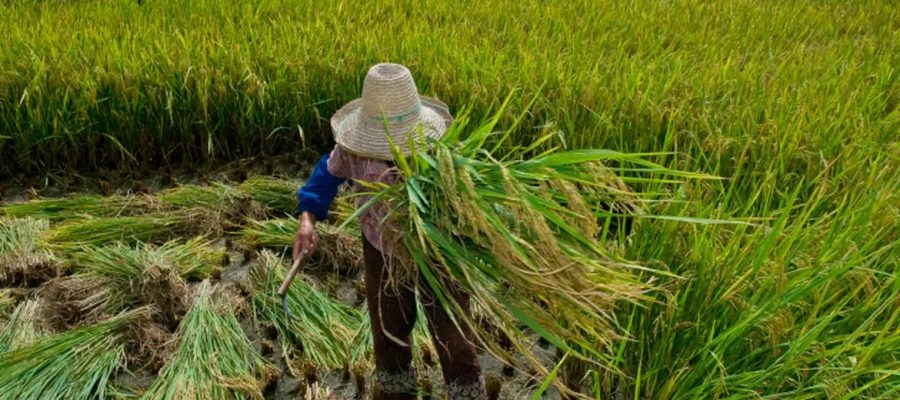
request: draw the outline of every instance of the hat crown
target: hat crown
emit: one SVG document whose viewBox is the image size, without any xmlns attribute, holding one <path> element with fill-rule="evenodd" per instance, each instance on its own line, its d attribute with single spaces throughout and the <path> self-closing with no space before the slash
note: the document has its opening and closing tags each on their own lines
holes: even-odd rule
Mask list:
<svg viewBox="0 0 900 400">
<path fill-rule="evenodd" d="M 421 111 L 421 106 L 416 85 L 410 72 L 405 66 L 391 63 L 382 63 L 374 66 L 369 69 L 363 85 L 361 100 L 361 112 L 364 119 L 363 123 L 383 125 L 386 119 L 389 125 L 402 124 L 407 121 L 416 121 Z"/>
<path fill-rule="evenodd" d="M 399 146 L 400 152 L 405 155 L 411 154 L 412 150 L 408 145 L 413 138 L 413 143 L 430 145 L 421 139 L 428 138 L 437 139 L 443 136 L 453 119 L 446 104 L 437 99 L 420 96 L 410 71 L 402 65 L 382 62 L 369 69 L 363 85 L 362 96 L 342 106 L 331 118 L 331 124 L 336 143 L 351 153 L 365 157 L 384 160 L 394 160 L 396 148 L 392 148 L 391 142 Z"/>
</svg>

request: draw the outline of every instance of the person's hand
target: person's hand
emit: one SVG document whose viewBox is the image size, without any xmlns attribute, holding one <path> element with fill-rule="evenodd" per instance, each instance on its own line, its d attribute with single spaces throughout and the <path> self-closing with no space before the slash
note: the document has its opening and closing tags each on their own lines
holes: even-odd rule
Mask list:
<svg viewBox="0 0 900 400">
<path fill-rule="evenodd" d="M 315 216 L 308 212 L 303 212 L 299 219 L 300 223 L 293 244 L 293 259 L 296 260 L 302 252 L 307 255 L 313 253 L 319 244 L 319 237 L 315 230 L 316 218 Z"/>
</svg>

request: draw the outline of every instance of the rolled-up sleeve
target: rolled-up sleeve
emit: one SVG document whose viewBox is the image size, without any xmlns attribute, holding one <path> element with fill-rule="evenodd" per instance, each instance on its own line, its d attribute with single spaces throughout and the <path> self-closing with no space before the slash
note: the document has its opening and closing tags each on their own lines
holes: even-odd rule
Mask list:
<svg viewBox="0 0 900 400">
<path fill-rule="evenodd" d="M 310 177 L 306 182 L 297 192 L 298 204 L 294 214 L 298 216 L 303 212 L 307 211 L 311 213 L 320 221 L 327 218 L 328 212 L 341 184 L 345 182 L 346 178 L 333 175 L 329 170 L 329 159 L 332 154 L 326 154 L 319 159 Z"/>
</svg>

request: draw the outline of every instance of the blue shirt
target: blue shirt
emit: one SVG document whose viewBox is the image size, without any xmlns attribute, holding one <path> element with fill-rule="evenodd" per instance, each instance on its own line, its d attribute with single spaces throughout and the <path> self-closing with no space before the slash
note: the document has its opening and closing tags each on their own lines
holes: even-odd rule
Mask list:
<svg viewBox="0 0 900 400">
<path fill-rule="evenodd" d="M 336 196 L 339 186 L 347 179 L 334 176 L 328 170 L 328 160 L 331 154 L 325 154 L 318 161 L 311 175 L 304 185 L 297 192 L 298 204 L 294 214 L 298 216 L 303 212 L 307 211 L 314 215 L 319 221 L 325 220 L 328 216 L 328 212 Z"/>
</svg>

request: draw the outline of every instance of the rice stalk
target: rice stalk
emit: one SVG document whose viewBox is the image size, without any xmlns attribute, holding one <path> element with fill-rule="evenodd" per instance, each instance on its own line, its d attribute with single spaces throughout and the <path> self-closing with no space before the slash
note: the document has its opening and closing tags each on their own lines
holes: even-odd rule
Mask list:
<svg viewBox="0 0 900 400">
<path fill-rule="evenodd" d="M 58 274 L 58 261 L 49 250 L 42 239 L 49 229 L 49 222 L 45 220 L 26 217 L 24 218 L 0 218 L 0 285 L 7 286 L 30 286 L 44 281 Z"/>
<path fill-rule="evenodd" d="M 240 327 L 229 302 L 221 298 L 221 292 L 216 291 L 208 280 L 200 284 L 196 299 L 178 329 L 177 334 L 178 349 L 154 382 L 143 395 L 141 399 L 262 399 L 262 389 L 273 374 L 273 368 L 254 348 Z"/>
<path fill-rule="evenodd" d="M 146 313 L 146 309 L 139 309 L 123 313 L 98 324 L 76 330 L 42 338 L 27 346 L 5 354 L 0 359 L 0 393 L 9 398 L 24 400 L 84 399 L 105 398 L 110 378 L 121 366 L 121 360 L 125 352 L 123 341 L 125 327 Z"/>
<path fill-rule="evenodd" d="M 285 275 L 286 267 L 280 258 L 268 251 L 259 252 L 261 264 L 250 272 L 256 287 L 252 300 L 252 308 L 257 318 L 274 326 L 278 332 L 286 358 L 297 364 L 327 369 L 337 369 L 349 365 L 352 341 L 362 322 L 360 313 L 356 310 L 339 303 L 301 274 L 297 276 L 287 293 L 287 303 L 293 318 L 289 319 L 283 310 L 277 291 Z"/>
<path fill-rule="evenodd" d="M 497 118 L 473 130 L 465 139 L 459 140 L 469 120 L 463 115 L 440 141 L 431 141 L 432 149 L 424 152 L 420 143 L 409 143 L 414 154 L 407 160 L 394 145 L 395 160 L 405 179 L 401 183 L 374 191 L 372 200 L 358 210 L 358 214 L 379 200 L 388 204 L 405 228 L 402 239 L 409 256 L 395 262 L 393 275 L 421 274 L 447 310 L 458 319 L 474 322 L 448 295 L 456 281 L 512 342 L 513 349 L 522 353 L 538 373 L 547 373 L 523 338 L 522 326 L 534 331 L 559 348 L 585 359 L 605 360 L 611 344 L 625 335 L 613 313 L 619 304 L 645 302 L 648 292 L 656 289 L 640 276 L 652 272 L 608 252 L 597 240 L 603 234 L 599 221 L 619 215 L 620 210 L 638 210 L 643 196 L 632 192 L 603 162 L 626 166 L 634 174 L 642 174 L 650 181 L 668 182 L 703 176 L 668 170 L 634 155 L 596 149 L 548 152 L 529 158 L 527 149 L 505 154 L 502 159 L 495 152 L 508 140 L 511 130 L 492 135 Z M 495 343 L 483 329 L 478 329 L 479 339 L 504 359 L 511 359 L 510 354 Z"/>
<path fill-rule="evenodd" d="M 361 235 L 358 226 L 352 225 L 341 227 L 328 223 L 317 223 L 316 229 L 320 239 L 319 245 L 315 253 L 309 256 L 308 266 L 329 266 L 340 271 L 360 264 L 362 258 Z M 298 221 L 291 218 L 283 218 L 261 221 L 249 220 L 242 230 L 242 237 L 247 243 L 257 247 L 282 248 L 291 247 L 297 231 Z"/>
<path fill-rule="evenodd" d="M 39 321 L 39 309 L 42 305 L 37 301 L 33 300 L 29 300 L 22 303 L 14 309 L 10 317 L 0 331 L 0 354 L 14 351 L 27 346 L 36 341 L 46 333 L 44 328 Z"/>
</svg>

